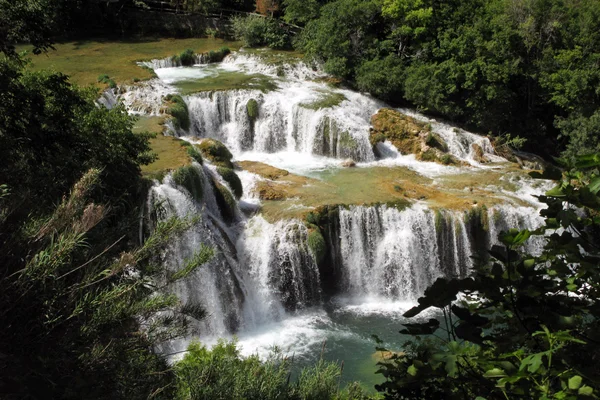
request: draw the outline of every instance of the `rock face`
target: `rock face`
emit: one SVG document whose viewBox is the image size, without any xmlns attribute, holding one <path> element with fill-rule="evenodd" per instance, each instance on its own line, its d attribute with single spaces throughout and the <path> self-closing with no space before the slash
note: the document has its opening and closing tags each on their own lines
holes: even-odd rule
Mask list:
<svg viewBox="0 0 600 400">
<path fill-rule="evenodd" d="M 372 116 L 371 121 L 372 127 L 370 133 L 370 141 L 373 146 L 374 153 L 379 156 L 376 146 L 379 142 L 389 141 L 399 150 L 401 154 L 415 154 L 416 158 L 423 161 L 431 161 L 443 164 L 462 164 L 460 160 L 448 153 L 448 146 L 440 136 L 431 131 L 431 126 L 427 124 L 420 122 L 395 110 L 385 108 L 378 111 L 378 113 Z"/>
</svg>

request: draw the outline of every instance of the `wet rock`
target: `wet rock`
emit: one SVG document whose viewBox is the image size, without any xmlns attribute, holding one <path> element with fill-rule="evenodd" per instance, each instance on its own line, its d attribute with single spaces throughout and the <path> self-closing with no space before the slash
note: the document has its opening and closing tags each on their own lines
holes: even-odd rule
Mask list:
<svg viewBox="0 0 600 400">
<path fill-rule="evenodd" d="M 341 164 L 341 166 L 347 168 L 356 167 L 356 163 L 354 160 L 350 159 L 345 159 Z"/>
</svg>

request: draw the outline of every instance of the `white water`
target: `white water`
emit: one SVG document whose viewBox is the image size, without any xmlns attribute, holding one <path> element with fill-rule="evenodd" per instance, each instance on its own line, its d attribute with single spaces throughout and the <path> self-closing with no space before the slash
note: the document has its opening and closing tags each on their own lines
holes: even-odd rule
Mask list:
<svg viewBox="0 0 600 400">
<path fill-rule="evenodd" d="M 238 336 L 244 354 L 258 353 L 265 357 L 273 344 L 299 356 L 317 355 L 322 340 L 333 341 L 336 357 L 348 357 L 348 348 L 359 347 L 361 355 L 375 348 L 368 335 L 388 328 L 396 337 L 402 315 L 437 277 L 466 276 L 477 240 L 495 244 L 500 231 L 513 227 L 535 229 L 543 222 L 538 213 L 540 204 L 530 196 L 544 190 L 534 188 L 528 180 L 519 181 L 519 194 L 531 207 L 508 203 L 488 210 L 489 231 L 484 238 L 476 238 L 462 211 L 435 212 L 419 202 L 404 210 L 379 206 L 353 206 L 339 211 L 339 227 L 332 239 L 339 249 L 332 262 L 322 267 L 333 269 L 339 286 L 332 299 L 325 295 L 324 280 L 307 243 L 308 229 L 299 221 L 290 219 L 269 224 L 260 214 L 247 218 L 237 209 L 235 221 L 227 225 L 222 219 L 210 181 L 215 180 L 226 186 L 210 164 L 196 167 L 203 181 L 204 195 L 200 203 L 191 198 L 186 189 L 175 185 L 170 177 L 152 187 L 149 197 L 149 209 L 156 209 L 156 203 L 168 204 L 160 218 L 201 214 L 202 220 L 173 243 L 163 257 L 165 265 L 173 271 L 181 269 L 203 242 L 217 249 L 215 259 L 172 289 L 183 301 L 203 304 L 210 316 L 197 324 L 197 334 L 206 344 L 215 343 L 218 337 Z M 196 94 L 185 97 L 192 121 L 190 132 L 178 132 L 193 141 L 200 137 L 212 137 L 223 141 L 238 160 L 255 160 L 308 176 L 325 169 L 340 168 L 341 159 L 352 158 L 360 163 L 358 168 L 406 166 L 425 176 L 433 177 L 489 167 L 480 165 L 474 160 L 472 144 L 479 144 L 491 161 L 506 162 L 495 155 L 488 139 L 427 118 L 409 110 L 401 111 L 432 124 L 432 130 L 444 138 L 454 156 L 469 163 L 472 167 L 453 167 L 418 161 L 411 155 L 402 155 L 389 142 L 377 144 L 382 159 L 376 160 L 368 139 L 371 116 L 385 104 L 365 95 L 308 80 L 320 75 L 304 64 L 284 65 L 283 69 L 262 63 L 256 55 L 234 53 L 222 63 L 184 68 L 157 61 L 152 64 L 160 78 L 129 90 L 119 97 L 132 112 L 157 115 L 163 112 L 162 97 L 178 90 L 174 85 L 181 81 L 212 78 L 224 70 L 268 75 L 279 88 L 266 93 L 256 90 L 235 90 Z M 245 192 L 238 206 L 251 215 L 261 204 L 252 187 L 263 178 L 249 172 L 238 171 Z M 333 93 L 346 97 L 338 106 L 315 110 L 305 106 Z M 251 122 L 245 107 L 251 98 L 259 103 L 259 117 Z M 171 344 L 164 352 L 183 351 L 191 338 Z M 525 249 L 535 254 L 541 251 L 543 241 L 531 240 Z"/>
</svg>

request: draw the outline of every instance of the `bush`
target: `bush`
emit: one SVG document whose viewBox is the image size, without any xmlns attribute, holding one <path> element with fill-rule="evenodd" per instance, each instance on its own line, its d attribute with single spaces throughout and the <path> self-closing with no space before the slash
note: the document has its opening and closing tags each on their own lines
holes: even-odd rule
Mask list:
<svg viewBox="0 0 600 400">
<path fill-rule="evenodd" d="M 117 86 L 116 82 L 112 79 L 106 74 L 103 74 L 98 77 L 98 81 L 99 83 L 103 83 L 109 86 L 110 88 L 115 89 Z"/>
<path fill-rule="evenodd" d="M 170 94 L 165 97 L 165 100 L 170 103 L 166 113 L 170 114 L 173 118 L 175 127 L 178 129 L 189 130 L 191 124 L 189 116 L 189 111 L 187 105 L 181 96 L 179 95 Z"/>
<path fill-rule="evenodd" d="M 189 165 L 187 166 L 181 167 L 174 172 L 172 176 L 174 182 L 178 185 L 183 187 L 187 189 L 195 200 L 201 201 L 203 197 L 203 188 L 202 179 L 198 170 L 193 166 Z"/>
<path fill-rule="evenodd" d="M 244 45 L 248 47 L 254 47 L 267 46 L 276 49 L 280 49 L 289 48 L 291 44 L 288 32 L 275 20 L 271 18 L 267 18 L 254 15 L 238 16 L 231 18 L 235 39 L 243 41 Z"/>
<path fill-rule="evenodd" d="M 243 194 L 243 187 L 241 181 L 233 169 L 222 167 L 218 167 L 217 170 L 223 179 L 228 183 L 234 194 L 237 199 L 241 198 Z"/>
<path fill-rule="evenodd" d="M 190 49 L 187 49 L 181 53 L 178 58 L 182 66 L 190 66 L 194 64 L 195 62 L 195 55 L 194 51 Z"/>
<path fill-rule="evenodd" d="M 221 62 L 227 55 L 231 53 L 231 50 L 227 47 L 226 48 L 225 46 L 216 51 L 209 51 L 208 56 L 209 63 L 210 62 Z"/>
<path fill-rule="evenodd" d="M 218 341 L 220 342 L 210 350 L 196 342 L 190 345 L 184 358 L 175 364 L 174 368 L 177 378 L 176 398 L 188 400 L 205 399 L 291 400 L 362 399 L 367 398 L 357 383 L 350 384 L 342 393 L 339 389 L 339 379 L 341 375 L 341 369 L 339 365 L 321 360 L 314 365 L 301 371 L 297 382 L 290 382 L 292 361 L 276 350 L 264 363 L 255 355 L 245 358 L 241 356 L 235 342 Z"/>
</svg>

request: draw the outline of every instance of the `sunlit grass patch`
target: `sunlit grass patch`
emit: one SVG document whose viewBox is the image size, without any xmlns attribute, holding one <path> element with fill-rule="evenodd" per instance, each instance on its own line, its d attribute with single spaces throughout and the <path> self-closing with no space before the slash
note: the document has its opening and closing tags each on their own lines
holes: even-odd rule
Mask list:
<svg viewBox="0 0 600 400">
<path fill-rule="evenodd" d="M 139 67 L 135 62 L 146 60 L 164 58 L 179 54 L 187 49 L 191 49 L 197 53 L 205 53 L 211 51 L 216 51 L 225 45 L 233 50 L 239 49 L 240 43 L 208 38 L 176 39 L 156 39 L 148 38 L 143 39 L 124 41 L 98 40 L 87 40 L 72 42 L 59 43 L 55 45 L 56 50 L 51 50 L 46 54 L 37 55 L 30 54 L 33 70 L 50 69 L 67 74 L 71 77 L 71 81 L 80 85 L 95 85 L 99 87 L 104 87 L 98 81 L 98 77 L 102 75 L 109 75 L 116 83 L 129 83 L 135 80 L 145 80 L 153 77 L 152 72 Z M 19 46 L 18 51 L 30 50 L 31 46 Z"/>
</svg>

